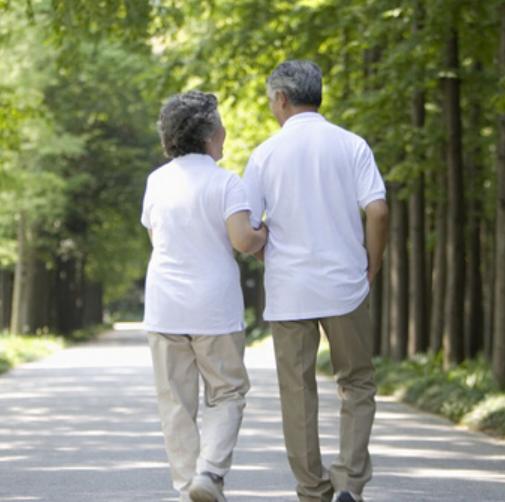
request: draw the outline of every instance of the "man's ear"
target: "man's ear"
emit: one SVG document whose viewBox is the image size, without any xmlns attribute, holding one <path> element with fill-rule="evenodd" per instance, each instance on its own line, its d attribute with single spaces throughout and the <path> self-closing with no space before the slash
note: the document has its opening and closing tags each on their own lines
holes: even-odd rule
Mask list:
<svg viewBox="0 0 505 502">
<path fill-rule="evenodd" d="M 289 100 L 285 92 L 280 90 L 276 92 L 278 92 L 280 103 L 283 109 L 285 109 L 289 104 Z"/>
</svg>

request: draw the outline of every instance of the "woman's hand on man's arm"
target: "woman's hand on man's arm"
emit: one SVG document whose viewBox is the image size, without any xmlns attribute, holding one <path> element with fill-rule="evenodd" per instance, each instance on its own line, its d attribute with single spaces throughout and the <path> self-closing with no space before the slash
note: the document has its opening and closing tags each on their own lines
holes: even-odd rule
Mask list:
<svg viewBox="0 0 505 502">
<path fill-rule="evenodd" d="M 233 248 L 240 252 L 250 254 L 255 254 L 263 248 L 266 242 L 267 236 L 267 227 L 262 223 L 258 229 L 253 228 L 250 223 L 250 211 L 240 211 L 231 215 L 226 221 L 228 235 Z"/>
</svg>

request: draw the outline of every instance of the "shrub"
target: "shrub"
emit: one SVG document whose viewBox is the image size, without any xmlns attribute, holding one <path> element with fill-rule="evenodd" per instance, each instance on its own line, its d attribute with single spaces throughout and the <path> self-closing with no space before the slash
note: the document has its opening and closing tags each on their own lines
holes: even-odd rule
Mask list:
<svg viewBox="0 0 505 502">
<path fill-rule="evenodd" d="M 376 369 L 376 376 L 379 394 L 393 395 L 399 399 L 427 411 L 445 416 L 455 422 L 460 422 L 475 429 L 505 437 L 505 393 L 499 393 L 493 381 L 490 366 L 484 358 L 468 361 L 448 371 L 443 369 L 443 357 L 441 353 L 436 355 L 422 354 L 401 362 L 396 362 L 386 358 L 376 358 L 374 362 Z M 327 374 L 331 368 L 327 350 L 320 355 L 318 367 Z"/>
</svg>

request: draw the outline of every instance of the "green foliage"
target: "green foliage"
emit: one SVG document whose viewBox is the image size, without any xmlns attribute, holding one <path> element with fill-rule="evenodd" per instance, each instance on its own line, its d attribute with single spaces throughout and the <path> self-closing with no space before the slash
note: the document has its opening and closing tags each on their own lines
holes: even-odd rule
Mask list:
<svg viewBox="0 0 505 502">
<path fill-rule="evenodd" d="M 24 12 L 27 18 L 34 24 L 44 23 L 51 34 L 51 40 L 62 46 L 67 45 L 66 49 L 74 49 L 84 37 L 91 40 L 106 37 L 113 37 L 134 46 L 143 43 L 147 37 L 149 25 L 151 18 L 151 2 L 123 0 L 106 0 L 98 2 L 91 2 L 84 0 L 26 0 L 22 2 L 15 2 L 3 1 L 3 8 L 8 11 Z M 70 51 L 64 54 L 71 58 Z"/>
<path fill-rule="evenodd" d="M 33 361 L 46 356 L 63 347 L 63 339 L 51 335 L 29 336 L 10 335 L 5 333 L 0 333 L 0 374 L 21 363 Z"/>
<path fill-rule="evenodd" d="M 7 269 L 14 265 L 17 259 L 16 245 L 16 241 L 13 239 L 0 238 L 0 268 Z"/>
<path fill-rule="evenodd" d="M 156 94 L 157 70 L 151 57 L 143 53 L 130 53 L 116 43 L 102 42 L 98 45 L 82 44 L 80 48 L 80 64 L 74 68 L 67 68 L 63 75 L 48 88 L 46 99 L 58 120 L 70 133 L 84 139 L 83 153 L 75 159 L 59 159 L 58 171 L 67 183 L 67 201 L 59 240 L 73 243 L 69 251 L 85 258 L 87 279 L 100 280 L 104 284 L 106 301 L 116 299 L 126 292 L 133 280 L 142 275 L 147 259 L 147 244 L 144 231 L 138 223 L 141 200 L 147 174 L 151 168 L 161 161 L 157 135 L 154 128 L 159 98 Z"/>
<path fill-rule="evenodd" d="M 17 260 L 15 243 L 17 222 L 22 212 L 29 227 L 28 243 L 51 269 L 58 258 L 75 258 L 85 263 L 86 279 L 103 282 L 106 300 L 119 297 L 145 270 L 148 247 L 138 220 L 145 178 L 149 170 L 159 162 L 160 154 L 155 126 L 155 119 L 159 102 L 158 85 L 159 70 L 143 42 L 139 45 L 107 39 L 107 34 L 115 23 L 105 16 L 103 22 L 112 26 L 96 25 L 101 35 L 94 41 L 90 33 L 73 46 L 72 61 L 60 59 L 65 47 L 55 48 L 48 44 L 50 37 L 46 24 L 67 12 L 69 23 L 82 22 L 80 34 L 88 28 L 97 8 L 113 9 L 120 18 L 122 10 L 130 7 L 121 2 L 93 6 L 53 2 L 52 7 L 58 11 L 56 18 L 47 17 L 41 2 L 34 3 L 32 20 L 22 17 L 20 7 L 11 6 L 0 23 L 0 72 L 6 76 L 0 97 L 0 233 L 0 264 L 7 268 Z M 121 22 L 131 22 L 127 15 Z M 81 6 L 86 10 L 77 15 Z"/>
<path fill-rule="evenodd" d="M 45 357 L 61 349 L 69 344 L 88 342 L 112 326 L 105 324 L 88 327 L 84 329 L 76 330 L 64 338 L 50 334 L 47 330 L 43 330 L 34 335 L 17 335 L 0 332 L 0 374 L 5 372 L 20 364 L 37 360 Z"/>
<path fill-rule="evenodd" d="M 317 367 L 320 372 L 327 374 L 333 374 L 333 369 L 331 361 L 330 352 L 327 346 L 323 344 L 321 347 L 317 357 Z"/>
<path fill-rule="evenodd" d="M 385 359 L 377 359 L 376 363 L 377 371 L 377 379 L 380 392 L 386 394 L 394 393 L 406 401 L 420 405 L 423 409 L 442 414 L 455 421 L 459 421 L 466 413 L 489 393 L 495 390 L 489 366 L 484 360 L 468 361 L 449 371 L 443 370 L 443 361 L 441 355 L 435 356 L 420 355 L 414 358 L 398 363 Z"/>
<path fill-rule="evenodd" d="M 423 355 L 398 363 L 385 358 L 377 358 L 375 361 L 378 392 L 384 395 L 393 395 L 402 400 L 430 412 L 442 415 L 456 422 L 461 422 L 474 428 L 495 434 L 505 436 L 505 395 L 498 393 L 492 378 L 490 364 L 483 359 L 466 361 L 459 366 L 448 371 L 444 371 L 442 354 L 435 355 Z M 331 373 L 331 367 L 328 350 L 324 350 L 318 357 L 318 368 L 327 373 Z"/>
<path fill-rule="evenodd" d="M 52 167 L 55 159 L 63 157 L 70 159 L 81 152 L 82 141 L 62 129 L 45 103 L 44 93 L 56 71 L 53 53 L 44 44 L 43 32 L 20 14 L 20 6 L 16 5 L 0 18 L 0 72 L 3 78 L 0 93 L 0 179 L 0 266 L 11 267 L 18 259 L 16 246 L 17 224 L 22 215 L 28 228 L 27 245 L 42 250 L 55 247 L 54 239 L 50 237 L 64 211 L 66 185 L 64 180 Z"/>
<path fill-rule="evenodd" d="M 436 178 L 445 168 L 441 152 L 445 141 L 440 80 L 450 73 L 461 78 L 464 119 L 465 156 L 474 156 L 482 168 L 477 182 L 466 190 L 481 195 L 483 216 L 491 227 L 494 215 L 495 115 L 505 105 L 503 76 L 497 74 L 495 57 L 498 37 L 497 7 L 502 0 L 424 0 L 420 2 L 337 0 L 298 0 L 288 1 L 252 0 L 234 1 L 158 0 L 154 2 L 61 0 L 0 1 L 0 75 L 0 266 L 12 266 L 15 261 L 16 224 L 22 211 L 28 220 L 36 249 L 50 268 L 60 257 L 76 257 L 83 262 L 86 279 L 103 282 L 107 302 L 120 298 L 144 272 L 150 246 L 138 221 L 145 178 L 150 169 L 163 162 L 155 128 L 159 104 L 168 95 L 196 87 L 217 93 L 228 136 L 222 166 L 241 173 L 253 148 L 279 128 L 268 108 L 264 85 L 269 72 L 287 58 L 309 58 L 319 63 L 325 76 L 323 112 L 327 118 L 364 136 L 373 147 L 380 168 L 388 181 L 402 186 L 401 196 L 408 197 L 419 174 L 426 175 L 427 205 L 432 207 L 446 194 Z M 457 75 L 445 66 L 444 53 L 447 34 L 456 27 L 460 35 L 461 69 Z M 427 117 L 422 131 L 411 123 L 412 98 L 416 92 L 423 92 Z M 468 111 L 480 106 L 480 124 L 473 124 Z M 463 414 L 466 404 L 453 413 Z M 424 393 L 422 386 L 411 391 Z"/>
<path fill-rule="evenodd" d="M 98 325 L 88 326 L 85 328 L 79 329 L 72 332 L 64 337 L 65 343 L 82 343 L 90 341 L 96 338 L 99 334 L 113 327 L 109 324 L 100 324 Z"/>
<path fill-rule="evenodd" d="M 490 434 L 505 438 L 505 395 L 501 394 L 491 394 L 484 399 L 468 413 L 462 418 L 462 423 L 472 428 L 481 430 Z"/>
<path fill-rule="evenodd" d="M 246 336 L 247 344 L 251 345 L 258 341 L 262 340 L 267 337 L 271 335 L 271 331 L 269 325 L 266 323 L 261 323 L 261 318 L 259 321 L 256 317 L 255 312 L 253 308 L 247 308 L 245 312 Z"/>
</svg>

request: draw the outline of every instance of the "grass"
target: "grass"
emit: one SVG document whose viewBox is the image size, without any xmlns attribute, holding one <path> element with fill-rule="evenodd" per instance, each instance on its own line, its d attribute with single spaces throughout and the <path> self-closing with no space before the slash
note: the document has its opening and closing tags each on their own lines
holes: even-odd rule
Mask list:
<svg viewBox="0 0 505 502">
<path fill-rule="evenodd" d="M 0 374 L 5 372 L 16 366 L 25 362 L 33 361 L 44 357 L 60 349 L 64 346 L 64 340 L 60 337 L 45 334 L 43 335 L 12 335 L 5 333 L 0 333 Z"/>
<path fill-rule="evenodd" d="M 74 331 L 68 335 L 65 336 L 65 341 L 67 345 L 70 344 L 81 343 L 89 341 L 95 338 L 101 333 L 107 330 L 112 329 L 112 324 L 106 323 L 91 326 Z"/>
<path fill-rule="evenodd" d="M 450 370 L 444 370 L 442 362 L 442 355 L 420 355 L 402 362 L 395 362 L 385 358 L 374 359 L 379 394 L 392 396 L 426 411 L 441 415 L 453 421 L 495 436 L 505 438 L 505 393 L 499 392 L 493 381 L 489 364 L 482 358 L 465 362 Z M 318 365 L 323 372 L 332 373 L 328 350 L 324 349 L 320 354 Z"/>
<path fill-rule="evenodd" d="M 58 336 L 50 334 L 44 331 L 34 335 L 12 335 L 5 332 L 0 332 L 0 374 L 4 373 L 9 370 L 20 364 L 37 360 L 47 356 L 54 352 L 72 344 L 84 342 L 94 338 L 108 326 L 99 325 L 79 330 L 77 330 L 65 337 Z"/>
</svg>

